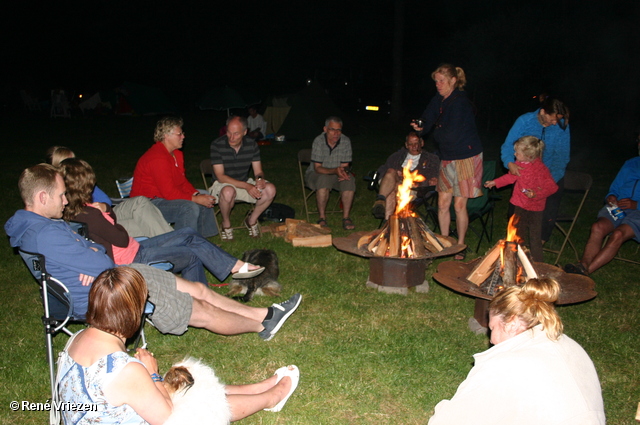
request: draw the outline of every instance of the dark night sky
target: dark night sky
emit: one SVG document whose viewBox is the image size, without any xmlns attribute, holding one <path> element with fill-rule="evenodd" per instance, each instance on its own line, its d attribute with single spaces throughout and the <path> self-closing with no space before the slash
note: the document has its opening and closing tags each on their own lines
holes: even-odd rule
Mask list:
<svg viewBox="0 0 640 425">
<path fill-rule="evenodd" d="M 4 13 L 5 48 L 4 63 L 11 77 L 5 82 L 14 90 L 25 87 L 45 92 L 57 86 L 78 92 L 113 88 L 126 80 L 161 87 L 179 103 L 192 103 L 205 89 L 227 84 L 248 86 L 263 96 L 297 90 L 318 67 L 338 66 L 383 88 L 391 84 L 394 1 L 295 1 L 193 2 L 118 1 L 19 3 L 16 12 Z M 531 106 L 531 96 L 545 90 L 558 94 L 572 107 L 574 118 L 590 122 L 600 118 L 606 131 L 617 131 L 620 126 L 636 126 L 640 120 L 638 73 L 640 66 L 640 1 L 522 1 L 502 0 L 483 2 L 452 0 L 444 2 L 405 0 L 403 75 L 405 108 L 410 114 L 423 107 L 433 91 L 430 73 L 440 62 L 451 62 L 466 69 L 469 92 L 481 112 L 508 122 Z"/>
</svg>

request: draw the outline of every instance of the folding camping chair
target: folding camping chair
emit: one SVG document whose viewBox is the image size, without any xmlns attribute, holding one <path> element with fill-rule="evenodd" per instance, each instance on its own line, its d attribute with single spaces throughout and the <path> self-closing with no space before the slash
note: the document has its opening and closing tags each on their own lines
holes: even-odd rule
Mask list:
<svg viewBox="0 0 640 425">
<path fill-rule="evenodd" d="M 316 190 L 309 188 L 306 183 L 304 178 L 305 174 L 303 169 L 303 165 L 311 166 L 311 149 L 303 149 L 298 152 L 298 165 L 301 183 L 301 186 L 304 204 L 307 222 L 310 222 L 309 214 L 319 214 L 319 211 L 315 210 L 309 210 L 308 202 L 312 195 L 316 194 Z M 326 214 L 333 213 L 338 213 L 342 212 L 340 205 L 341 195 L 339 194 L 336 204 L 333 210 L 326 210 Z"/>
<path fill-rule="evenodd" d="M 117 179 L 115 182 L 119 193 L 121 198 L 129 198 L 132 187 L 133 181 L 133 177 L 129 177 L 131 178 L 125 178 Z"/>
<path fill-rule="evenodd" d="M 561 215 L 556 218 L 555 226 L 562 234 L 564 238 L 559 250 L 544 248 L 544 251 L 557 254 L 555 261 L 551 264 L 558 265 L 561 256 L 568 243 L 573 250 L 575 255 L 576 261 L 580 261 L 579 253 L 570 238 L 571 233 L 575 225 L 579 215 L 587 197 L 593 182 L 591 175 L 585 173 L 567 170 L 564 177 L 564 199 L 567 199 L 567 195 L 573 193 L 581 195 L 579 204 L 573 215 Z M 568 229 L 565 227 L 569 224 Z M 564 224 L 564 227 L 560 224 Z"/>
<path fill-rule="evenodd" d="M 200 163 L 200 170 L 205 189 L 209 191 L 210 187 L 208 178 L 212 180 L 213 174 L 213 170 L 212 166 L 211 159 L 207 158 L 208 159 L 203 159 Z M 241 203 L 249 205 L 250 207 L 244 216 L 242 221 L 239 226 L 231 227 L 234 229 L 238 229 L 245 228 L 244 222 L 248 216 L 250 216 L 254 209 L 254 204 L 242 202 L 243 201 L 236 201 L 235 204 Z M 219 206 L 216 200 L 215 209 L 215 213 L 214 215 L 218 229 L 221 229 L 220 224 L 218 221 L 218 217 L 221 213 Z"/>
<path fill-rule="evenodd" d="M 73 310 L 73 297 L 68 288 L 60 281 L 50 275 L 46 269 L 46 261 L 43 255 L 18 249 L 24 262 L 40 287 L 40 294 L 44 312 L 42 319 L 45 335 L 45 342 L 52 400 L 57 400 L 56 387 L 55 363 L 53 349 L 53 337 L 62 332 L 70 336 L 74 334 L 65 326 L 70 322 L 84 323 L 84 319 L 77 316 Z M 143 348 L 147 344 L 144 332 L 144 326 L 147 316 L 153 313 L 154 308 L 153 304 L 147 302 L 143 318 L 139 332 L 133 343 L 134 348 L 142 341 Z"/>
</svg>

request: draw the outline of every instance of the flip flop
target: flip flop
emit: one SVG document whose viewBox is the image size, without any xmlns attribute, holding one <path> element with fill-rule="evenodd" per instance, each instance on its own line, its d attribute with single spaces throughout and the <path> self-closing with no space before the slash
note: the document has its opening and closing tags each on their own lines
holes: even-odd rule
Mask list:
<svg viewBox="0 0 640 425">
<path fill-rule="evenodd" d="M 300 372 L 297 366 L 293 365 L 289 365 L 281 368 L 277 370 L 274 374 L 277 375 L 277 379 L 276 384 L 280 382 L 280 380 L 286 376 L 289 376 L 291 380 L 291 387 L 288 394 L 275 406 L 272 408 L 266 408 L 262 410 L 273 412 L 280 412 L 290 397 L 296 389 L 298 385 L 300 376 Z"/>
<path fill-rule="evenodd" d="M 250 263 L 245 262 L 241 268 L 237 272 L 232 275 L 232 278 L 237 279 L 245 279 L 254 277 L 262 273 L 265 269 L 265 267 L 261 267 L 257 269 L 253 270 L 249 270 L 249 267 Z"/>
</svg>

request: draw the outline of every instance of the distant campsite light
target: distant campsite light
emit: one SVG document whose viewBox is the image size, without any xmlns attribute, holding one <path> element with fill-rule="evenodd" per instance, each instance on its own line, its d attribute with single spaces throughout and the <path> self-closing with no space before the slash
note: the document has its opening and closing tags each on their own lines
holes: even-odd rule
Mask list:
<svg viewBox="0 0 640 425">
<path fill-rule="evenodd" d="M 366 106 L 365 109 L 369 111 L 379 111 L 379 106 Z"/>
</svg>

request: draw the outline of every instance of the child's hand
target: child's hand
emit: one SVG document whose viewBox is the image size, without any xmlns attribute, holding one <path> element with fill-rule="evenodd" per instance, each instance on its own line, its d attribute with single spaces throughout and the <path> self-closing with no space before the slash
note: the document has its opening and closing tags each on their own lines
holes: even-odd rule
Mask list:
<svg viewBox="0 0 640 425">
<path fill-rule="evenodd" d="M 488 188 L 492 188 L 495 187 L 495 181 L 491 180 L 484 182 L 484 187 Z"/>
<path fill-rule="evenodd" d="M 533 190 L 529 189 L 522 189 L 522 192 L 529 198 L 534 198 L 535 196 L 535 192 Z"/>
</svg>

